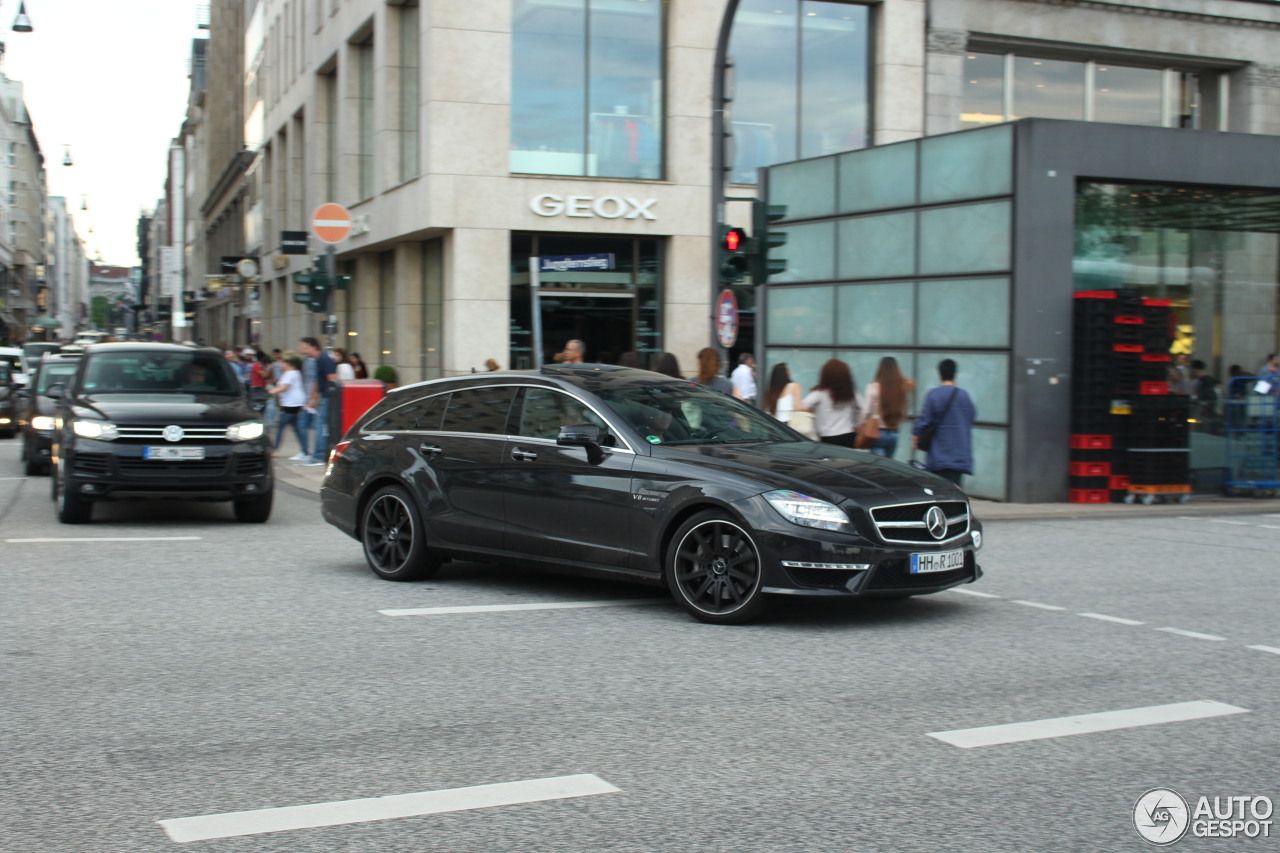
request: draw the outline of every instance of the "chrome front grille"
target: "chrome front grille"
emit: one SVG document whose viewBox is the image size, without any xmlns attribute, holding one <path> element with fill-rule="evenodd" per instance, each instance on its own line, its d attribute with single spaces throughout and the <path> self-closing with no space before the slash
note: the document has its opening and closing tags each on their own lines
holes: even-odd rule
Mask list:
<svg viewBox="0 0 1280 853">
<path fill-rule="evenodd" d="M 939 501 L 878 507 L 871 510 L 872 519 L 882 540 L 888 543 L 915 544 L 942 544 L 955 539 L 968 532 L 970 525 L 969 507 L 966 501 Z M 941 509 L 946 519 L 946 533 L 940 538 L 936 538 L 929 532 L 925 516 L 934 505 Z"/>
<path fill-rule="evenodd" d="M 124 440 L 154 442 L 159 443 L 168 443 L 163 436 L 167 425 L 151 426 L 132 426 L 118 425 L 118 438 Z M 179 424 L 185 434 L 179 443 L 200 442 L 226 439 L 226 426 L 189 426 Z"/>
</svg>

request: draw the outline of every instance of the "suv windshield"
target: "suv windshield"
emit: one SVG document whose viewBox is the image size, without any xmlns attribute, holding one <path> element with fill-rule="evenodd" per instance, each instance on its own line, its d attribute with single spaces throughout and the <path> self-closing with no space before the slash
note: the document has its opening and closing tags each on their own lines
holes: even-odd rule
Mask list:
<svg viewBox="0 0 1280 853">
<path fill-rule="evenodd" d="M 225 359 L 211 354 L 178 352 L 110 352 L 93 355 L 86 367 L 82 388 L 84 393 L 182 393 L 238 395 L 240 386 Z"/>
<path fill-rule="evenodd" d="M 74 360 L 69 362 L 47 363 L 41 365 L 36 393 L 42 395 L 47 394 L 48 389 L 56 383 L 67 384 L 77 371 L 78 365 Z"/>
<path fill-rule="evenodd" d="M 629 385 L 614 389 L 601 389 L 596 392 L 614 411 L 651 443 L 672 445 L 715 444 L 798 440 L 794 432 L 768 415 L 730 396 L 692 384 L 673 382 L 648 385 Z"/>
</svg>

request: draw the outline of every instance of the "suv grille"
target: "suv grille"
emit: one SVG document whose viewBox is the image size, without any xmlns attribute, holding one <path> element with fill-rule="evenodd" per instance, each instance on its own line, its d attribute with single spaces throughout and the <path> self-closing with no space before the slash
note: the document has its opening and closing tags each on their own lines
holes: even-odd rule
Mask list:
<svg viewBox="0 0 1280 853">
<path fill-rule="evenodd" d="M 871 510 L 872 519 L 880 536 L 885 542 L 913 544 L 937 544 L 953 539 L 967 532 L 969 528 L 969 507 L 966 501 L 939 501 L 941 502 L 916 503 L 876 508 Z M 934 506 L 940 507 L 946 518 L 947 525 L 945 535 L 939 539 L 930 534 L 925 521 L 926 513 Z"/>
<path fill-rule="evenodd" d="M 118 438 L 129 441 L 170 442 L 165 441 L 163 434 L 167 425 L 155 426 L 128 426 L 118 425 Z M 226 427 L 194 426 L 180 425 L 184 432 L 184 437 L 179 443 L 207 442 L 213 440 L 226 440 Z"/>
<path fill-rule="evenodd" d="M 224 456 L 197 460 L 151 460 L 138 457 L 120 457 L 115 458 L 122 473 L 135 474 L 170 474 L 182 472 L 198 472 L 202 474 L 221 473 L 225 470 L 227 460 Z"/>
<path fill-rule="evenodd" d="M 84 476 L 107 476 L 110 472 L 110 454 L 80 452 L 74 455 L 72 467 L 74 474 Z"/>
</svg>

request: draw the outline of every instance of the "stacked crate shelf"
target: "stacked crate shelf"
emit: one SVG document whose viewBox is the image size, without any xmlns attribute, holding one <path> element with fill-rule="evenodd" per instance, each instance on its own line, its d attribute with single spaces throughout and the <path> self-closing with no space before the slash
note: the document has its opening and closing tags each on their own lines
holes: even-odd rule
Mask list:
<svg viewBox="0 0 1280 853">
<path fill-rule="evenodd" d="M 1139 497 L 1148 504 L 1159 497 L 1174 496 L 1184 499 L 1188 492 L 1187 395 L 1171 395 L 1168 381 L 1171 309 L 1168 300 L 1142 298 L 1133 290 L 1079 291 L 1075 295 L 1072 413 L 1069 482 L 1069 501 L 1078 503 L 1129 502 Z"/>
</svg>

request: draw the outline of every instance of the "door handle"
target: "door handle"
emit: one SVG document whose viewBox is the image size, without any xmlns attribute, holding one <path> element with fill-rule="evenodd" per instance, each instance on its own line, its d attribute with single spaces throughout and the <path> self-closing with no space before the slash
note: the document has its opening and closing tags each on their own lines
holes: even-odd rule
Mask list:
<svg viewBox="0 0 1280 853">
<path fill-rule="evenodd" d="M 537 456 L 536 452 L 526 451 L 518 448 L 514 448 L 511 453 L 512 458 L 523 461 L 531 461 L 536 460 Z"/>
<path fill-rule="evenodd" d="M 426 454 L 434 456 L 435 455 L 443 452 L 442 448 L 436 445 L 422 444 L 419 448 L 420 451 Z"/>
</svg>

